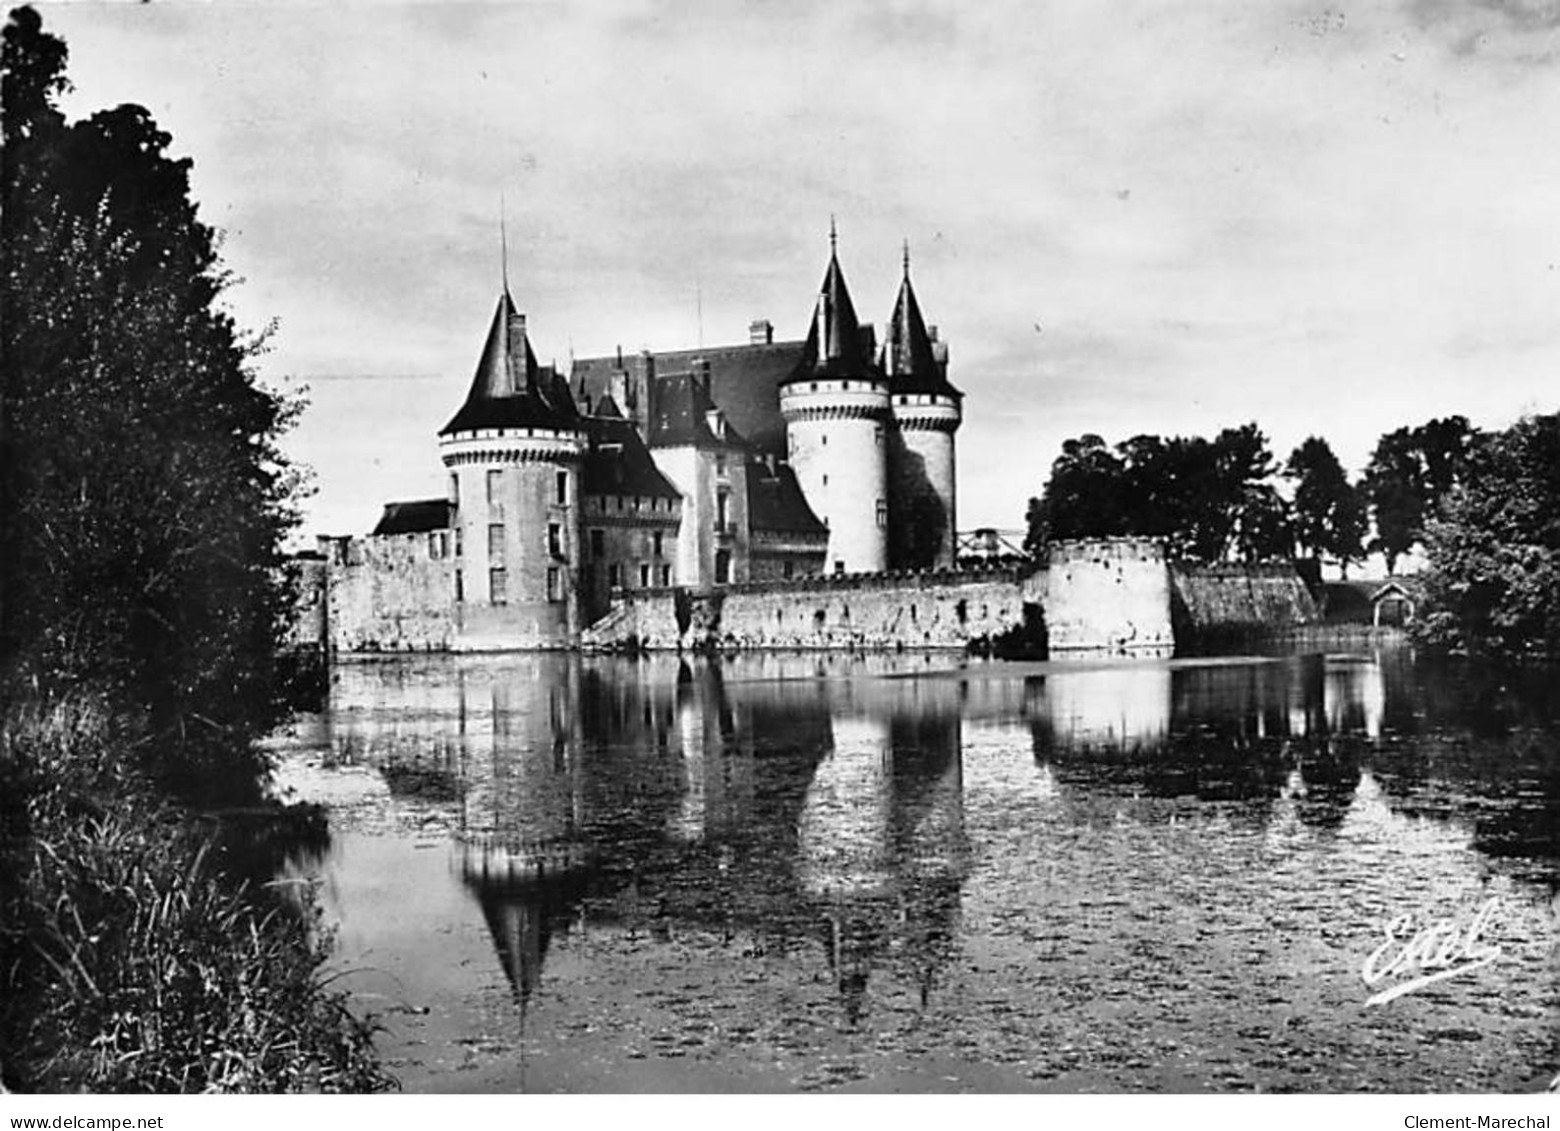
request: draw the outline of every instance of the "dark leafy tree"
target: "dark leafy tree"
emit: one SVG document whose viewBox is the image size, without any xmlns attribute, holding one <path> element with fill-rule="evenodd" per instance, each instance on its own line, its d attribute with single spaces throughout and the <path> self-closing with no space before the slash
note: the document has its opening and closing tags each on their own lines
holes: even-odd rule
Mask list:
<svg viewBox="0 0 1560 1131">
<path fill-rule="evenodd" d="M 1363 541 L 1366 531 L 1366 516 L 1362 500 L 1327 442 L 1319 437 L 1309 437 L 1292 453 L 1285 467 L 1285 474 L 1295 482 L 1293 513 L 1295 539 L 1302 551 L 1318 561 L 1325 556 L 1337 558 L 1346 575 L 1349 564 L 1364 557 Z"/>
<path fill-rule="evenodd" d="M 0 482 L 7 544 L 0 586 L 0 655 L 10 676 L 48 690 L 90 681 L 137 709 L 150 733 L 156 773 L 184 788 L 244 780 L 232 770 L 247 740 L 272 721 L 275 646 L 288 602 L 281 544 L 291 524 L 294 478 L 274 445 L 294 411 L 284 399 L 260 387 L 250 366 L 259 342 L 243 337 L 218 302 L 229 281 L 219 262 L 214 232 L 199 221 L 189 190 L 189 160 L 168 157 L 169 138 L 143 108 L 126 105 L 68 124 L 54 104 L 65 83 L 66 48 L 24 7 L 13 12 L 4 32 L 4 275 L 0 301 L 5 387 Z"/>
<path fill-rule="evenodd" d="M 1512 656 L 1530 652 L 1560 654 L 1560 414 L 1525 418 L 1506 432 L 1487 437 L 1467 459 L 1461 472 L 1465 481 L 1449 490 L 1440 517 L 1427 521 L 1425 543 L 1429 566 L 1417 629 L 1426 642 L 1476 653 Z"/>
<path fill-rule="evenodd" d="M 1269 484 L 1275 465 L 1267 441 L 1255 424 L 1224 430 L 1212 441 L 1199 437 L 1134 436 L 1111 450 L 1102 438 L 1092 434 L 1066 442 L 1042 497 L 1030 502 L 1030 548 L 1042 547 L 1051 539 L 1130 535 L 1164 538 L 1172 558 L 1194 561 L 1218 561 L 1235 554 L 1251 559 L 1286 553 L 1289 542 L 1284 504 Z"/>
<path fill-rule="evenodd" d="M 1371 547 L 1384 555 L 1389 573 L 1395 570 L 1397 560 L 1421 542 L 1426 520 L 1432 516 L 1440 500 L 1459 482 L 1478 435 L 1463 416 L 1455 416 L 1431 421 L 1416 428 L 1400 428 L 1381 437 L 1365 473 L 1362 485 L 1377 531 Z"/>
<path fill-rule="evenodd" d="M 1235 549 L 1241 560 L 1249 562 L 1289 560 L 1294 554 L 1294 538 L 1289 506 L 1271 484 L 1259 483 L 1248 486 L 1240 512 L 1235 535 Z"/>
<path fill-rule="evenodd" d="M 1062 453 L 1053 464 L 1051 475 L 1042 498 L 1030 500 L 1026 550 L 1039 555 L 1051 541 L 1124 534 L 1124 465 L 1098 435 L 1088 434 L 1064 443 Z"/>
</svg>

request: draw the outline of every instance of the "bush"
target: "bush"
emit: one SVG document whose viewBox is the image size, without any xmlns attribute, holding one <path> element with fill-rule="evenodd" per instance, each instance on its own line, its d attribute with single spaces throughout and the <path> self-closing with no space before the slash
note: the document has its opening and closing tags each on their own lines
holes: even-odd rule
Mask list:
<svg viewBox="0 0 1560 1131">
<path fill-rule="evenodd" d="M 311 892 L 290 906 L 269 892 L 234 883 L 210 863 L 210 839 L 196 834 L 179 812 L 156 802 L 122 770 L 126 760 L 110 714 L 97 699 L 81 698 L 45 711 L 34 710 L 8 721 L 0 748 L 0 788 L 9 802 L 0 817 L 9 883 L 0 892 L 1 1046 L 7 1050 L 9 1083 L 28 1090 L 114 1092 L 374 1091 L 393 1086 L 372 1055 L 372 1025 L 354 1017 L 324 974 L 330 946 Z"/>
<path fill-rule="evenodd" d="M 1418 638 L 1427 645 L 1476 654 L 1509 657 L 1538 653 L 1560 655 L 1560 414 L 1525 418 L 1505 432 L 1490 436 L 1476 449 L 1464 473 L 1465 481 L 1445 498 L 1440 517 L 1427 524 L 1426 547 L 1429 566 L 1425 584 L 1426 598 L 1414 625 Z"/>
</svg>

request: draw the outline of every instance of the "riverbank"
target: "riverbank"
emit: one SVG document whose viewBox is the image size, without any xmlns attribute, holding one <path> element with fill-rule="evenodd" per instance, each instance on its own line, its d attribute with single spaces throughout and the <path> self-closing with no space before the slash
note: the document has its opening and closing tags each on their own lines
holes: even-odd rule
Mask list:
<svg viewBox="0 0 1560 1131">
<path fill-rule="evenodd" d="M 276 821 L 309 825 L 308 814 L 279 807 L 237 822 L 193 811 L 158 795 L 131 767 L 132 731 L 99 700 L 80 697 L 48 706 L 16 707 L 0 726 L 0 969 L 5 971 L 0 1006 L 0 1079 L 8 1089 L 31 1092 L 198 1092 L 377 1091 L 393 1085 L 373 1056 L 371 1024 L 353 1014 L 322 972 L 331 947 L 310 892 L 282 894 L 266 882 L 276 865 L 277 840 L 256 831 Z"/>
</svg>

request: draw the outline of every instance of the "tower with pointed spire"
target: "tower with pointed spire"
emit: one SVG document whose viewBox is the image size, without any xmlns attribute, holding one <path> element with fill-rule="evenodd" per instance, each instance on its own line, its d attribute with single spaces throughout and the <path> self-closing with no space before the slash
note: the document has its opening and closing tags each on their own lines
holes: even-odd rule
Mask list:
<svg viewBox="0 0 1560 1131">
<path fill-rule="evenodd" d="M 525 316 L 517 311 L 506 284 L 499 301 L 466 401 L 439 433 L 442 462 L 449 471 L 449 498 L 455 509 L 454 617 L 456 646 L 467 650 L 491 647 L 572 647 L 578 642 L 581 612 L 578 590 L 580 478 L 587 442 L 586 429 L 562 377 L 538 364 L 528 339 Z"/>
<path fill-rule="evenodd" d="M 881 366 L 887 377 L 893 421 L 888 458 L 891 569 L 952 569 L 956 563 L 956 508 L 955 434 L 962 420 L 962 394 L 947 381 L 947 348 L 925 324 L 911 281 L 908 241 L 903 251 L 903 277 L 883 349 Z"/>
<path fill-rule="evenodd" d="M 779 387 L 779 408 L 786 427 L 788 461 L 810 506 L 829 529 L 825 571 L 836 573 L 878 572 L 887 568 L 889 522 L 887 433 L 891 418 L 889 384 L 876 360 L 872 329 L 860 325 L 837 257 L 837 236 L 831 220 L 831 254 L 801 357 L 793 375 Z"/>
</svg>

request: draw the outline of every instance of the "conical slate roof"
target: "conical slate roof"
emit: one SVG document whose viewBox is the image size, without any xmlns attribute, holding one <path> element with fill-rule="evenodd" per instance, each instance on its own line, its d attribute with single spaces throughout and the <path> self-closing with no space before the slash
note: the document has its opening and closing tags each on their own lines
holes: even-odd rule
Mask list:
<svg viewBox="0 0 1560 1131">
<path fill-rule="evenodd" d="M 517 311 L 507 288 L 500 298 L 465 404 L 442 430 L 440 436 L 480 428 L 541 428 L 565 430 L 577 428 L 578 414 L 563 382 L 541 369 L 530 346 L 524 316 Z"/>
<path fill-rule="evenodd" d="M 883 357 L 883 367 L 889 376 L 891 393 L 937 393 L 945 395 L 962 396 L 948 381 L 946 375 L 946 355 L 939 358 L 919 307 L 910 278 L 908 245 L 905 246 L 903 279 L 888 328 Z"/>
<path fill-rule="evenodd" d="M 864 337 L 836 253 L 834 233 L 831 228 L 831 257 L 820 291 L 800 364 L 793 380 L 817 376 L 865 378 L 875 375 L 870 350 L 863 350 Z"/>
</svg>

